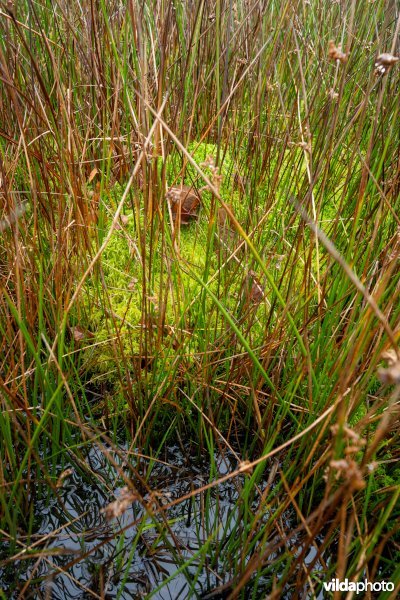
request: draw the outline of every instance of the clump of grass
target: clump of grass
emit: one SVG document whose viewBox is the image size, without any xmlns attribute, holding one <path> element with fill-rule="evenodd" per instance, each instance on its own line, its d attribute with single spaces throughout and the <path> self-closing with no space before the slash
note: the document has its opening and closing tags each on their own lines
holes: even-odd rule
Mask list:
<svg viewBox="0 0 400 600">
<path fill-rule="evenodd" d="M 17 569 L 24 583 L 7 583 L 4 595 L 36 593 L 45 578 L 70 577 L 86 550 L 69 562 L 51 563 L 47 540 L 58 534 L 42 532 L 38 505 L 56 503 L 63 523 L 74 526 L 62 495 L 71 468 L 103 494 L 104 505 L 115 500 L 113 488 L 125 487 L 142 511 L 125 527 L 138 530 L 125 562 L 124 531 L 116 527 L 112 537 L 121 552 L 110 560 L 121 580 L 121 598 L 142 542 L 148 557 L 164 543 L 176 568 L 145 593 L 154 598 L 183 573 L 188 596 L 269 597 L 318 596 L 326 579 L 391 579 L 398 588 L 398 422 L 399 238 L 398 63 L 394 59 L 384 73 L 374 65 L 383 52 L 397 57 L 400 22 L 394 6 L 381 0 L 366 8 L 362 3 L 255 2 L 148 2 L 129 5 L 10 4 L 2 10 L 0 53 L 2 84 L 0 92 L 0 374 L 0 500 L 2 579 L 10 582 L 10 569 Z M 176 443 L 191 461 L 193 447 L 208 463 L 208 481 L 167 502 L 151 476 L 154 463 Z M 168 187 L 182 184 L 203 188 L 199 221 L 174 231 L 164 196 Z M 196 526 L 197 551 L 189 557 L 177 541 L 170 509 L 189 501 Z M 237 486 L 234 511 L 224 517 L 212 501 L 227 479 Z M 101 597 L 108 592 L 104 564 L 94 569 L 91 592 Z M 216 457 L 226 452 L 237 462 L 221 474 Z M 90 464 L 93 447 L 104 458 L 103 475 Z M 155 537 L 149 546 L 145 533 L 150 530 Z M 86 506 L 76 520 L 85 523 Z"/>
</svg>

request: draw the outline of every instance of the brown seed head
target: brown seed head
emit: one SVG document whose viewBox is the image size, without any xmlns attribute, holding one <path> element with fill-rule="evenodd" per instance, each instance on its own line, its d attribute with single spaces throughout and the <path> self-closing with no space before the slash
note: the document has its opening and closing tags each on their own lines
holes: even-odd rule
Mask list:
<svg viewBox="0 0 400 600">
<path fill-rule="evenodd" d="M 399 61 L 399 57 L 393 55 L 389 53 L 382 53 L 376 58 L 375 65 L 375 75 L 384 75 L 395 63 Z"/>
<path fill-rule="evenodd" d="M 139 495 L 135 492 L 129 489 L 128 487 L 124 487 L 118 497 L 115 501 L 110 503 L 101 510 L 101 511 L 105 516 L 107 520 L 111 520 L 120 516 L 131 506 L 134 501 L 139 499 Z"/>
<path fill-rule="evenodd" d="M 328 57 L 332 60 L 341 62 L 342 64 L 346 63 L 348 58 L 346 53 L 344 53 L 343 54 L 341 45 L 336 46 L 333 40 L 330 40 L 328 44 Z"/>
<path fill-rule="evenodd" d="M 398 359 L 396 351 L 394 349 L 390 349 L 382 354 L 382 359 L 387 361 L 388 365 L 386 368 L 382 367 L 377 370 L 378 377 L 382 383 L 387 384 L 400 384 L 400 360 Z"/>
</svg>

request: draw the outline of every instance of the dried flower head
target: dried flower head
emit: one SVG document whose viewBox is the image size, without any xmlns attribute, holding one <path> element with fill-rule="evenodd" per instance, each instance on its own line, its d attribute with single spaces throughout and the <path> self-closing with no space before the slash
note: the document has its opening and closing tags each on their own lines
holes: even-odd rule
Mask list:
<svg viewBox="0 0 400 600">
<path fill-rule="evenodd" d="M 215 160 L 213 156 L 212 155 L 208 155 L 203 162 L 200 163 L 200 166 L 206 168 L 211 168 L 209 169 L 215 168 Z"/>
<path fill-rule="evenodd" d="M 382 354 L 382 359 L 387 361 L 388 366 L 379 368 L 377 372 L 378 377 L 382 383 L 387 384 L 400 384 L 400 361 L 396 352 L 394 349 L 390 349 Z"/>
<path fill-rule="evenodd" d="M 120 516 L 130 507 L 133 501 L 139 499 L 138 494 L 131 490 L 127 487 L 123 487 L 121 492 L 117 499 L 109 504 L 100 511 L 104 513 L 107 520 L 111 520 Z"/>
<path fill-rule="evenodd" d="M 397 57 L 389 53 L 382 53 L 376 58 L 375 65 L 375 73 L 377 76 L 381 75 L 385 75 L 390 68 L 397 62 L 399 61 L 399 57 Z"/>
<path fill-rule="evenodd" d="M 345 480 L 351 491 L 355 491 L 362 490 L 366 485 L 359 467 L 355 461 L 351 459 L 347 458 L 348 459 L 332 460 L 330 463 L 330 467 L 336 471 L 336 479 L 341 478 Z"/>
<path fill-rule="evenodd" d="M 390 348 L 382 353 L 381 357 L 383 361 L 384 360 L 387 361 L 388 365 L 391 366 L 395 365 L 398 360 L 397 352 L 393 349 L 395 348 Z"/>
<path fill-rule="evenodd" d="M 346 63 L 348 58 L 346 53 L 343 53 L 341 45 L 336 46 L 333 40 L 330 40 L 328 46 L 328 57 L 332 60 L 341 62 L 342 64 Z"/>
<path fill-rule="evenodd" d="M 220 193 L 220 189 L 222 184 L 223 176 L 216 171 L 218 170 L 216 170 L 212 173 L 211 180 L 218 193 Z"/>
<path fill-rule="evenodd" d="M 353 445 L 360 446 L 364 446 L 366 443 L 365 439 L 360 437 L 360 435 L 348 426 L 344 425 L 341 429 L 338 424 L 334 424 L 331 428 L 332 435 L 337 435 L 341 431 L 343 436 L 349 440 L 350 440 Z"/>
<path fill-rule="evenodd" d="M 250 474 L 252 474 L 253 470 L 253 467 L 250 461 L 246 460 L 239 462 L 239 471 L 242 472 Z"/>
</svg>

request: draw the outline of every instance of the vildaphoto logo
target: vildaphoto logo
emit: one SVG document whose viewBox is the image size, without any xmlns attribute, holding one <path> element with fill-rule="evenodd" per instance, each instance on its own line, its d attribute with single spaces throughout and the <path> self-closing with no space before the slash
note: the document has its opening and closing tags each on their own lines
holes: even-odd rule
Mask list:
<svg viewBox="0 0 400 600">
<path fill-rule="evenodd" d="M 328 582 L 324 582 L 323 584 L 325 591 L 335 592 L 338 591 L 352 591 L 357 594 L 369 591 L 377 592 L 384 591 L 394 591 L 394 583 L 389 581 L 370 582 L 366 579 L 363 581 L 354 582 L 347 579 L 347 578 L 343 581 L 336 578 Z"/>
</svg>

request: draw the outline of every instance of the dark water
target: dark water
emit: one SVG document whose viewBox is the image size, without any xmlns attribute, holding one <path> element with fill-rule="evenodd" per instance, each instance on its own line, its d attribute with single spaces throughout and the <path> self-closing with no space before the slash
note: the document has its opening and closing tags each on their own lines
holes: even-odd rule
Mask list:
<svg viewBox="0 0 400 600">
<path fill-rule="evenodd" d="M 225 560 L 224 547 L 240 531 L 239 498 L 244 475 L 231 479 L 208 491 L 187 499 L 164 511 L 168 527 L 160 514 L 151 518 L 142 504 L 151 504 L 152 499 L 144 487 L 141 492 L 145 502 L 133 501 L 123 515 L 111 521 L 106 519 L 102 509 L 119 496 L 125 484 L 120 476 L 121 459 L 114 454 L 117 470 L 99 449 L 93 446 L 86 456 L 86 472 L 71 465 L 71 474 L 64 478 L 58 497 L 35 502 L 36 533 L 31 542 L 49 536 L 38 548 L 46 557 L 14 562 L 0 570 L 0 587 L 8 598 L 16 598 L 25 581 L 31 580 L 22 598 L 50 598 L 56 600 L 78 600 L 97 597 L 124 600 L 140 598 L 172 599 L 200 598 L 212 590 L 230 581 L 233 574 L 232 561 Z M 140 468 L 159 504 L 166 504 L 238 468 L 237 458 L 232 453 L 215 454 L 215 470 L 210 474 L 210 464 L 196 455 L 189 456 L 173 445 L 150 467 L 149 461 L 141 459 Z M 263 597 L 261 590 L 269 582 L 259 578 L 260 595 L 256 594 L 256 598 Z M 209 551 L 195 555 L 209 538 Z M 135 466 L 138 460 L 130 454 L 129 462 Z M 191 561 L 185 568 L 178 572 L 185 561 Z M 122 465 L 127 476 L 131 476 L 127 466 Z M 88 470 L 94 474 L 88 478 Z M 224 598 L 223 593 L 215 598 Z M 7 549 L 3 546 L 3 556 Z"/>
</svg>

